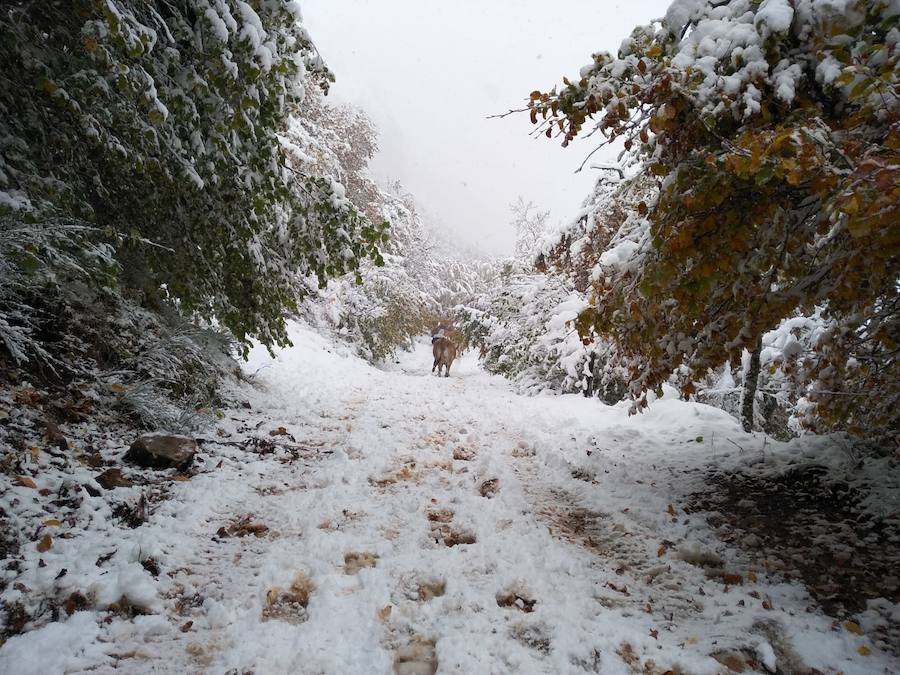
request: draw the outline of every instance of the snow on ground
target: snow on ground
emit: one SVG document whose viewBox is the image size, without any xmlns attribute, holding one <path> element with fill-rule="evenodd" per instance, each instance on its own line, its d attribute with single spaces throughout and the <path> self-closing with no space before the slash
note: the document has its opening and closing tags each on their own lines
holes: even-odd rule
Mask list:
<svg viewBox="0 0 900 675">
<path fill-rule="evenodd" d="M 432 377 L 430 346 L 424 342 L 383 369 L 375 369 L 299 326 L 292 326 L 293 347 L 270 359 L 263 349 L 254 351 L 246 369 L 257 385 L 236 392 L 250 406 L 233 408 L 203 436 L 200 470 L 188 480 L 172 482 L 148 519 L 123 542 L 108 513 L 88 498 L 80 508 L 94 528 L 55 538 L 41 568 L 32 552 L 6 601 L 31 588 L 55 587 L 62 596 L 80 588 L 103 610 L 124 594 L 142 613 L 131 617 L 103 611 L 78 611 L 9 640 L 0 648 L 0 673 L 330 673 L 720 673 L 728 660 L 778 672 L 885 673 L 900 671 L 900 661 L 873 642 L 863 629 L 847 630 L 819 611 L 801 586 L 770 574 L 720 537 L 702 516 L 684 513 L 686 496 L 699 487 L 708 462 L 736 463 L 761 454 L 764 440 L 743 433 L 734 419 L 716 408 L 670 399 L 655 402 L 645 414 L 628 418 L 626 405 L 611 407 L 577 396 L 525 397 L 514 394 L 505 380 L 482 373 L 471 352 L 455 363 L 448 379 Z M 24 486 L 3 504 L 8 512 L 28 496 Z M 155 578 L 145 564 L 149 557 L 160 570 Z"/>
</svg>

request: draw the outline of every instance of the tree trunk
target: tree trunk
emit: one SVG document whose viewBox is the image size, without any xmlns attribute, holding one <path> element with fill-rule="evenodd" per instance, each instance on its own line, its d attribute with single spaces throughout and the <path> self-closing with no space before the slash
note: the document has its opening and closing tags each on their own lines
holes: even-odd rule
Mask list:
<svg viewBox="0 0 900 675">
<path fill-rule="evenodd" d="M 741 419 L 743 428 L 745 432 L 751 432 L 753 428 L 755 398 L 760 370 L 761 336 L 760 336 L 751 355 L 749 366 L 744 378 L 743 387 L 743 393 L 741 409 Z"/>
<path fill-rule="evenodd" d="M 586 397 L 590 397 L 594 395 L 596 377 L 595 370 L 596 353 L 591 351 L 588 368 L 589 374 L 586 379 L 583 394 Z"/>
</svg>

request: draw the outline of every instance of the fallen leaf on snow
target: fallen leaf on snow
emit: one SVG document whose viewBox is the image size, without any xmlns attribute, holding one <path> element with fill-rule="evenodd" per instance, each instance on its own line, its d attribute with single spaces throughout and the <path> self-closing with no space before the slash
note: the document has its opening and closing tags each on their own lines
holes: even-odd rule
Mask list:
<svg viewBox="0 0 900 675">
<path fill-rule="evenodd" d="M 52 544 L 52 539 L 50 535 L 44 535 L 41 539 L 36 546 L 37 552 L 43 553 L 47 551 L 51 548 Z"/>
<path fill-rule="evenodd" d="M 848 631 L 857 635 L 864 635 L 864 631 L 861 628 L 857 623 L 848 621 L 844 624 L 844 628 Z"/>
<path fill-rule="evenodd" d="M 20 486 L 29 488 L 36 489 L 37 487 L 36 483 L 30 477 L 18 475 L 15 479 L 15 482 Z"/>
</svg>

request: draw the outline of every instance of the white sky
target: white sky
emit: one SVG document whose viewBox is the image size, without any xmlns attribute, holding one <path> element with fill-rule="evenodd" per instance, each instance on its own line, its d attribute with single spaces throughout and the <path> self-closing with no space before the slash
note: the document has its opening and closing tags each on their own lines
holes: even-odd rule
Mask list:
<svg viewBox="0 0 900 675">
<path fill-rule="evenodd" d="M 598 176 L 596 169 L 573 173 L 593 146 L 590 139 L 561 148 L 558 140 L 536 139 L 527 136 L 532 127 L 526 115 L 490 120 L 485 117 L 521 106 L 532 89 L 548 90 L 565 75 L 573 78 L 596 50 L 615 51 L 634 26 L 662 16 L 671 0 L 565 0 L 558 2 L 516 0 L 301 0 L 305 24 L 337 80 L 330 96 L 335 102 L 350 102 L 366 110 L 379 129 L 380 152 L 371 166 L 376 179 L 397 179 L 412 193 L 431 222 L 447 228 L 448 236 L 487 253 L 511 253 L 514 241 L 509 206 L 520 195 L 551 212 L 551 222 L 570 220 Z M 611 161 L 615 154 L 599 152 L 590 161 Z"/>
</svg>

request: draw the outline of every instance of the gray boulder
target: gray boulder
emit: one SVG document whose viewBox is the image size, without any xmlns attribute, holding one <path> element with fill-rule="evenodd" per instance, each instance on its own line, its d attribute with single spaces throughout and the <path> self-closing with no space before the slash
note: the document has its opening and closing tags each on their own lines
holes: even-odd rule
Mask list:
<svg viewBox="0 0 900 675">
<path fill-rule="evenodd" d="M 144 467 L 162 469 L 175 468 L 182 471 L 187 469 L 192 463 L 197 450 L 197 444 L 195 440 L 185 436 L 154 434 L 148 434 L 140 437 L 133 442 L 123 459 Z"/>
</svg>

